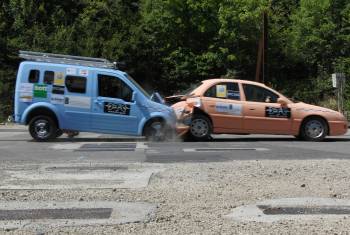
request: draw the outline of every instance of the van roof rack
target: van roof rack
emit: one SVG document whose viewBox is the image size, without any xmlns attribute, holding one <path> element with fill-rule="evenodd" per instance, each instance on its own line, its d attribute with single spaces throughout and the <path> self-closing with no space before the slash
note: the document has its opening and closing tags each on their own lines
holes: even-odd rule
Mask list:
<svg viewBox="0 0 350 235">
<path fill-rule="evenodd" d="M 28 60 L 33 61 L 44 62 L 62 64 L 78 65 L 81 66 L 96 67 L 103 68 L 116 69 L 118 63 L 115 62 L 113 63 L 106 59 L 87 57 L 75 56 L 59 54 L 47 53 L 36 52 L 28 51 L 19 51 L 19 57 Z"/>
</svg>

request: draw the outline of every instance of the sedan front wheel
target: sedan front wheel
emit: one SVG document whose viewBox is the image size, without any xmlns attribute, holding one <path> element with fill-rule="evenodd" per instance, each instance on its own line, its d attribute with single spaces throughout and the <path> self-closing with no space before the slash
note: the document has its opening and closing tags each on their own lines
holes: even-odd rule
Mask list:
<svg viewBox="0 0 350 235">
<path fill-rule="evenodd" d="M 326 121 L 321 118 L 317 117 L 313 117 L 308 119 L 302 124 L 300 135 L 304 140 L 309 141 L 320 141 L 324 140 L 324 139 L 328 133 L 328 126 L 326 122 Z"/>
<path fill-rule="evenodd" d="M 199 114 L 192 117 L 189 134 L 191 139 L 193 139 L 197 141 L 202 141 L 207 140 L 209 139 L 212 132 L 212 125 L 210 120 L 208 117 Z"/>
</svg>

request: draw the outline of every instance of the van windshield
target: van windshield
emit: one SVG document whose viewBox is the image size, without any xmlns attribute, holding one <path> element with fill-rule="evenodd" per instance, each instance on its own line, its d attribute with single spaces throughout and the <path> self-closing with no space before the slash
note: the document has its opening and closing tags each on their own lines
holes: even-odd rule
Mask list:
<svg viewBox="0 0 350 235">
<path fill-rule="evenodd" d="M 148 98 L 149 98 L 151 97 L 149 93 L 140 86 L 128 73 L 127 75 L 126 75 L 131 82 L 140 90 L 143 94 L 144 95 Z"/>
</svg>

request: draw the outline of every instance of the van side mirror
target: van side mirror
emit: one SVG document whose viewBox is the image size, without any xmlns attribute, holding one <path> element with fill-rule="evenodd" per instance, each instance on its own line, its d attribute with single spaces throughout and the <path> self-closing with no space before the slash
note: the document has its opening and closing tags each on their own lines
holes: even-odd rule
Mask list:
<svg viewBox="0 0 350 235">
<path fill-rule="evenodd" d="M 288 101 L 286 99 L 282 98 L 278 98 L 277 103 L 281 105 L 282 106 L 287 106 L 288 105 Z"/>
<path fill-rule="evenodd" d="M 132 102 L 133 102 L 137 103 L 137 92 L 134 91 L 132 95 Z"/>
<path fill-rule="evenodd" d="M 132 102 L 133 102 L 138 105 L 144 106 L 146 103 L 146 101 L 143 96 L 139 93 L 135 91 L 134 90 L 132 97 Z"/>
</svg>

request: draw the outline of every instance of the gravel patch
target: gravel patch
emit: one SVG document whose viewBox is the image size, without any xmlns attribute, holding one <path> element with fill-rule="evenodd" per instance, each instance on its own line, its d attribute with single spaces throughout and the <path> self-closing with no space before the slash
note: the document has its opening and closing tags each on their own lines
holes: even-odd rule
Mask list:
<svg viewBox="0 0 350 235">
<path fill-rule="evenodd" d="M 224 217 L 238 206 L 251 204 L 263 200 L 280 198 L 313 197 L 350 199 L 350 176 L 349 172 L 350 161 L 343 160 L 274 161 L 268 160 L 256 161 L 235 161 L 215 163 L 158 164 L 144 164 L 151 166 L 162 166 L 168 169 L 152 176 L 148 187 L 137 189 L 81 190 L 0 190 L 1 201 L 30 201 L 35 200 L 66 201 L 92 201 L 99 200 L 122 202 L 150 202 L 158 205 L 155 216 L 149 221 L 111 226 L 61 227 L 54 228 L 44 231 L 32 231 L 24 229 L 10 231 L 6 234 L 36 234 L 40 233 L 57 234 L 347 234 L 350 229 L 350 218 L 346 216 L 336 219 L 321 219 L 309 221 L 281 221 L 272 223 L 246 222 L 239 222 L 228 219 Z"/>
</svg>

